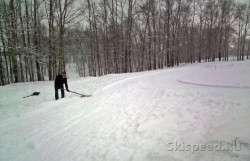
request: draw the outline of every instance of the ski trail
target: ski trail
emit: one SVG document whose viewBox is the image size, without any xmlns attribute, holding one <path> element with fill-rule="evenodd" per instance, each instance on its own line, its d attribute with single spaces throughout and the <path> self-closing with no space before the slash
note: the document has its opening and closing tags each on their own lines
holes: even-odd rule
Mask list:
<svg viewBox="0 0 250 161">
<path fill-rule="evenodd" d="M 180 80 L 176 80 L 180 83 L 190 85 L 199 86 L 204 87 L 208 87 L 223 88 L 235 88 L 239 89 L 238 88 L 243 89 L 246 88 L 244 89 L 249 89 L 250 87 L 250 86 L 240 86 L 226 85 L 220 85 L 206 84 L 197 83 Z"/>
<path fill-rule="evenodd" d="M 158 71 L 153 71 L 153 72 L 151 71 L 145 74 L 145 72 L 139 73 L 139 76 L 134 76 L 120 80 L 116 82 L 110 84 L 104 87 L 99 91 L 95 92 L 95 94 L 99 94 L 100 93 L 116 86 L 118 86 L 122 84 L 126 84 L 124 83 L 136 80 L 143 78 L 151 77 L 154 76 L 162 74 L 166 74 L 170 72 L 178 72 L 178 70 L 187 70 L 195 68 L 193 67 L 187 67 L 187 69 L 185 68 L 179 68 L 169 69 L 165 69 Z M 175 75 L 179 76 L 182 74 L 177 74 Z M 172 80 L 175 79 L 177 78 L 173 78 Z"/>
<path fill-rule="evenodd" d="M 42 146 L 46 146 L 46 144 L 52 140 L 54 138 L 58 136 L 64 132 L 67 131 L 73 126 L 86 119 L 87 119 L 92 116 L 101 111 L 103 109 L 98 109 L 88 114 L 83 114 L 85 113 L 80 114 L 77 116 L 69 120 L 67 120 L 71 122 L 71 123 L 65 126 L 61 126 L 64 124 L 62 124 L 55 129 L 53 129 L 57 131 L 56 132 L 52 132 L 48 130 L 42 133 L 47 133 L 51 134 L 49 136 L 38 143 L 35 144 L 35 147 L 32 153 L 36 153 Z M 16 159 L 17 161 L 20 160 L 24 159 L 31 153 L 27 153 L 20 158 Z M 36 142 L 36 139 L 32 138 L 34 139 L 29 139 L 29 142 Z"/>
</svg>

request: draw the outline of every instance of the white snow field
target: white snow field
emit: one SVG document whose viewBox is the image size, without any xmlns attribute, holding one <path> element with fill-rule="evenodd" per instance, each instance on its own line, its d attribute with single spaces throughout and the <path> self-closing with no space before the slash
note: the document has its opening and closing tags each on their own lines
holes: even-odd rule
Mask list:
<svg viewBox="0 0 250 161">
<path fill-rule="evenodd" d="M 82 98 L 75 94 L 66 92 L 66 98 L 54 101 L 54 92 L 53 81 L 11 84 L 0 88 L 0 161 L 7 161 L 250 161 L 250 61 L 236 62 L 230 61 L 228 62 L 218 62 L 194 64 L 154 71 L 126 74 L 113 74 L 101 77 L 77 78 L 71 68 L 67 71 L 69 75 L 68 83 L 70 90 L 93 95 L 88 98 Z M 26 98 L 21 98 L 36 91 L 41 92 L 39 96 L 34 96 Z"/>
</svg>

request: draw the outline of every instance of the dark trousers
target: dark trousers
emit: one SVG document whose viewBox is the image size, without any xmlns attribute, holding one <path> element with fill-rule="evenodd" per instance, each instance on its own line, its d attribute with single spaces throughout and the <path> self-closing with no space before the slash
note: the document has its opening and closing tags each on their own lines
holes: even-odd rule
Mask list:
<svg viewBox="0 0 250 161">
<path fill-rule="evenodd" d="M 58 90 L 60 89 L 61 91 L 61 98 L 64 98 L 64 89 L 63 88 L 55 88 L 55 99 L 58 100 Z"/>
</svg>

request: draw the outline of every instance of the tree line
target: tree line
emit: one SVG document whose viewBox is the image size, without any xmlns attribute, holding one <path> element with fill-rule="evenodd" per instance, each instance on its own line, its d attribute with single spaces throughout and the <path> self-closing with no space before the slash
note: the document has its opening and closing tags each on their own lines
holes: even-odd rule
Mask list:
<svg viewBox="0 0 250 161">
<path fill-rule="evenodd" d="M 124 73 L 160 69 L 167 67 L 177 66 L 184 63 L 192 63 L 204 61 L 214 61 L 217 59 L 220 61 L 227 61 L 230 55 L 235 55 L 236 60 L 240 61 L 249 58 L 250 50 L 249 27 L 250 6 L 250 2 L 244 3 L 233 0 L 86 0 L 82 1 L 72 0 L 2 0 L 0 3 L 0 85 L 19 82 L 53 80 L 57 74 L 65 70 L 65 64 L 71 62 L 77 65 L 77 70 L 80 76 L 100 76 L 112 73 Z"/>
</svg>

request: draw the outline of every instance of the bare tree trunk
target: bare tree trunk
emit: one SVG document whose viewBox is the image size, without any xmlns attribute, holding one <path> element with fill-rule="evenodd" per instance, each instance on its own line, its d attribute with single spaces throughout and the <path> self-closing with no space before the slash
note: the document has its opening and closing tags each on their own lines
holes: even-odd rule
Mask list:
<svg viewBox="0 0 250 161">
<path fill-rule="evenodd" d="M 132 9 L 133 0 L 129 0 L 128 13 L 128 18 L 127 35 L 126 41 L 125 58 L 125 72 L 128 73 L 126 72 L 130 72 L 132 71 L 131 56 L 132 39 L 132 20 L 133 22 L 132 15 L 132 11 L 133 7 Z"/>
<path fill-rule="evenodd" d="M 244 34 L 243 35 L 242 40 L 243 38 L 242 43 L 242 48 L 241 46 L 242 49 L 241 54 L 241 58 L 242 62 L 244 59 L 245 47 L 246 41 L 247 29 L 249 21 L 249 11 L 247 11 L 245 22 Z"/>
<path fill-rule="evenodd" d="M 229 43 L 229 39 L 230 29 L 227 25 L 225 31 L 225 38 L 224 42 L 225 40 L 224 44 L 225 56 L 224 60 L 227 61 L 228 61 L 229 53 L 229 47 L 228 49 Z"/>
<path fill-rule="evenodd" d="M 11 23 L 10 21 L 11 32 L 10 47 L 11 60 L 13 64 L 13 68 L 11 68 L 12 73 L 14 76 L 14 81 L 16 84 L 19 80 L 18 77 L 18 73 L 17 56 L 16 48 L 17 44 L 17 35 L 16 31 L 17 27 L 16 20 L 17 16 L 16 18 L 16 12 L 15 5 L 13 0 L 10 0 L 10 7 Z"/>
<path fill-rule="evenodd" d="M 152 70 L 152 46 L 151 48 L 152 41 L 151 43 L 152 37 L 151 29 L 150 20 L 150 10 L 151 4 L 149 1 L 147 8 L 147 26 L 146 24 L 148 31 L 148 52 L 147 50 L 148 54 L 148 62 L 149 60 L 148 65 L 148 70 Z"/>
<path fill-rule="evenodd" d="M 38 63 L 39 57 L 39 47 L 38 38 L 38 34 L 37 15 L 38 11 L 37 11 L 38 9 L 37 0 L 34 0 L 34 37 L 33 35 L 34 43 L 35 51 L 34 51 L 36 54 L 36 61 L 35 59 L 36 65 L 37 79 L 38 81 L 42 81 L 41 71 L 39 61 Z"/>
<path fill-rule="evenodd" d="M 4 81 L 4 85 L 7 84 L 11 83 L 10 82 L 9 69 L 9 68 L 7 56 L 5 48 L 5 42 L 4 38 L 2 24 L 0 20 L 0 34 L 3 47 L 3 53 L 1 53 L 1 58 L 4 57 L 5 65 L 6 76 L 7 76 L 5 80 Z M 3 7 L 5 7 L 4 5 Z M 3 67 L 2 69 L 4 69 Z"/>
<path fill-rule="evenodd" d="M 241 42 L 241 26 L 240 21 L 238 25 L 239 25 L 238 28 L 239 26 L 238 32 L 238 36 L 237 49 L 237 59 L 239 62 L 240 58 L 240 54 L 241 50 L 240 52 L 241 48 L 240 50 Z"/>
<path fill-rule="evenodd" d="M 60 59 L 59 63 L 60 69 L 58 70 L 63 71 L 65 71 L 65 58 L 64 43 L 64 39 L 65 27 L 66 17 L 68 13 L 67 11 L 68 9 L 68 0 L 66 0 L 64 1 L 64 5 L 61 2 L 61 0 L 59 0 L 59 15 L 60 13 L 59 18 L 59 54 L 61 59 Z M 62 4 L 63 5 L 63 9 L 62 6 Z"/>
<path fill-rule="evenodd" d="M 93 43 L 93 36 L 92 31 L 93 33 L 92 26 L 92 8 L 91 10 L 92 3 L 91 5 L 92 1 L 88 0 L 87 0 L 88 6 L 88 14 L 89 26 L 90 46 L 90 62 L 88 64 L 89 72 L 90 76 L 97 76 L 95 75 L 96 71 L 95 73 L 94 62 L 94 58 Z"/>
<path fill-rule="evenodd" d="M 28 47 L 26 45 L 25 34 L 23 25 L 22 12 L 21 4 L 20 1 L 18 5 L 19 5 L 18 11 L 19 9 L 19 16 L 20 22 L 22 33 L 22 38 L 23 46 L 24 48 Z M 21 53 L 19 56 L 20 61 L 19 59 L 19 63 L 20 63 L 21 80 L 20 80 L 21 82 L 25 81 L 24 79 L 23 68 L 22 62 L 23 64 Z M 25 69 L 26 76 L 26 80 L 28 80 L 27 71 L 27 66 L 25 67 L 26 71 Z M 27 63 L 27 57 L 23 59 L 26 65 L 26 63 Z"/>
<path fill-rule="evenodd" d="M 3 54 L 1 48 L 0 49 L 0 86 L 6 85 L 5 84 L 5 79 L 4 72 L 3 59 Z"/>
<path fill-rule="evenodd" d="M 222 14 L 220 19 L 219 28 L 220 28 L 219 33 L 219 42 L 218 49 L 219 47 L 218 52 L 219 61 L 221 61 L 222 51 L 222 46 L 221 48 L 222 44 L 222 43 L 223 29 L 222 31 L 223 26 L 224 12 L 224 11 L 225 10 L 221 9 L 222 10 Z"/>
<path fill-rule="evenodd" d="M 104 52 L 103 50 L 104 56 L 104 74 L 108 74 L 109 73 L 108 70 L 108 62 L 107 64 L 108 59 L 107 54 L 108 56 L 108 47 L 107 49 L 108 41 L 108 21 L 107 6 L 107 0 L 103 0 L 104 14 L 104 45 L 103 43 L 104 47 Z"/>
<path fill-rule="evenodd" d="M 53 31 L 54 25 L 53 27 L 54 21 L 54 13 L 53 15 L 54 2 L 55 1 L 51 0 L 49 2 L 49 63 L 48 65 L 49 69 L 48 67 L 49 80 L 50 80 L 54 79 L 53 70 L 53 60 L 54 58 L 53 53 L 54 55 L 53 46 L 54 41 Z"/>
<path fill-rule="evenodd" d="M 248 39 L 248 46 L 247 55 L 247 59 L 249 59 L 250 49 L 250 39 Z"/>
<path fill-rule="evenodd" d="M 204 34 L 203 27 L 203 22 L 202 13 L 200 16 L 200 28 L 199 43 L 199 51 L 198 58 L 198 62 L 201 62 L 202 57 L 201 59 L 202 56 L 201 55 L 204 50 L 202 50 L 203 48 L 203 43 L 204 45 L 203 40 L 204 42 L 203 37 L 203 32 Z"/>
<path fill-rule="evenodd" d="M 28 63 L 30 64 L 28 66 L 30 81 L 34 81 L 34 75 L 33 62 L 32 57 L 33 59 L 33 54 L 31 52 L 31 43 L 30 32 L 30 28 L 29 13 L 28 11 L 29 9 L 27 0 L 25 0 L 25 8 L 26 20 L 27 36 L 27 40 L 28 52 L 27 57 L 28 55 L 30 59 Z"/>
<path fill-rule="evenodd" d="M 94 30 L 95 34 L 95 38 L 96 50 L 96 55 L 97 59 L 95 60 L 98 62 L 95 62 L 96 66 L 95 68 L 98 70 L 98 76 L 101 76 L 102 75 L 101 66 L 101 61 L 99 49 L 99 44 L 98 35 L 97 22 L 95 12 L 95 10 L 94 3 L 92 7 L 93 11 L 93 16 L 94 26 L 95 32 Z"/>
<path fill-rule="evenodd" d="M 170 22 L 171 14 L 170 16 L 171 12 L 171 6 L 172 8 L 171 3 L 171 1 L 170 0 L 166 0 L 166 5 L 167 3 L 166 10 L 167 8 L 166 15 L 166 19 L 167 17 L 166 22 L 166 32 L 167 36 L 166 40 L 167 38 L 166 43 L 166 50 L 167 52 L 166 57 L 166 61 L 167 67 L 170 67 Z"/>
</svg>

